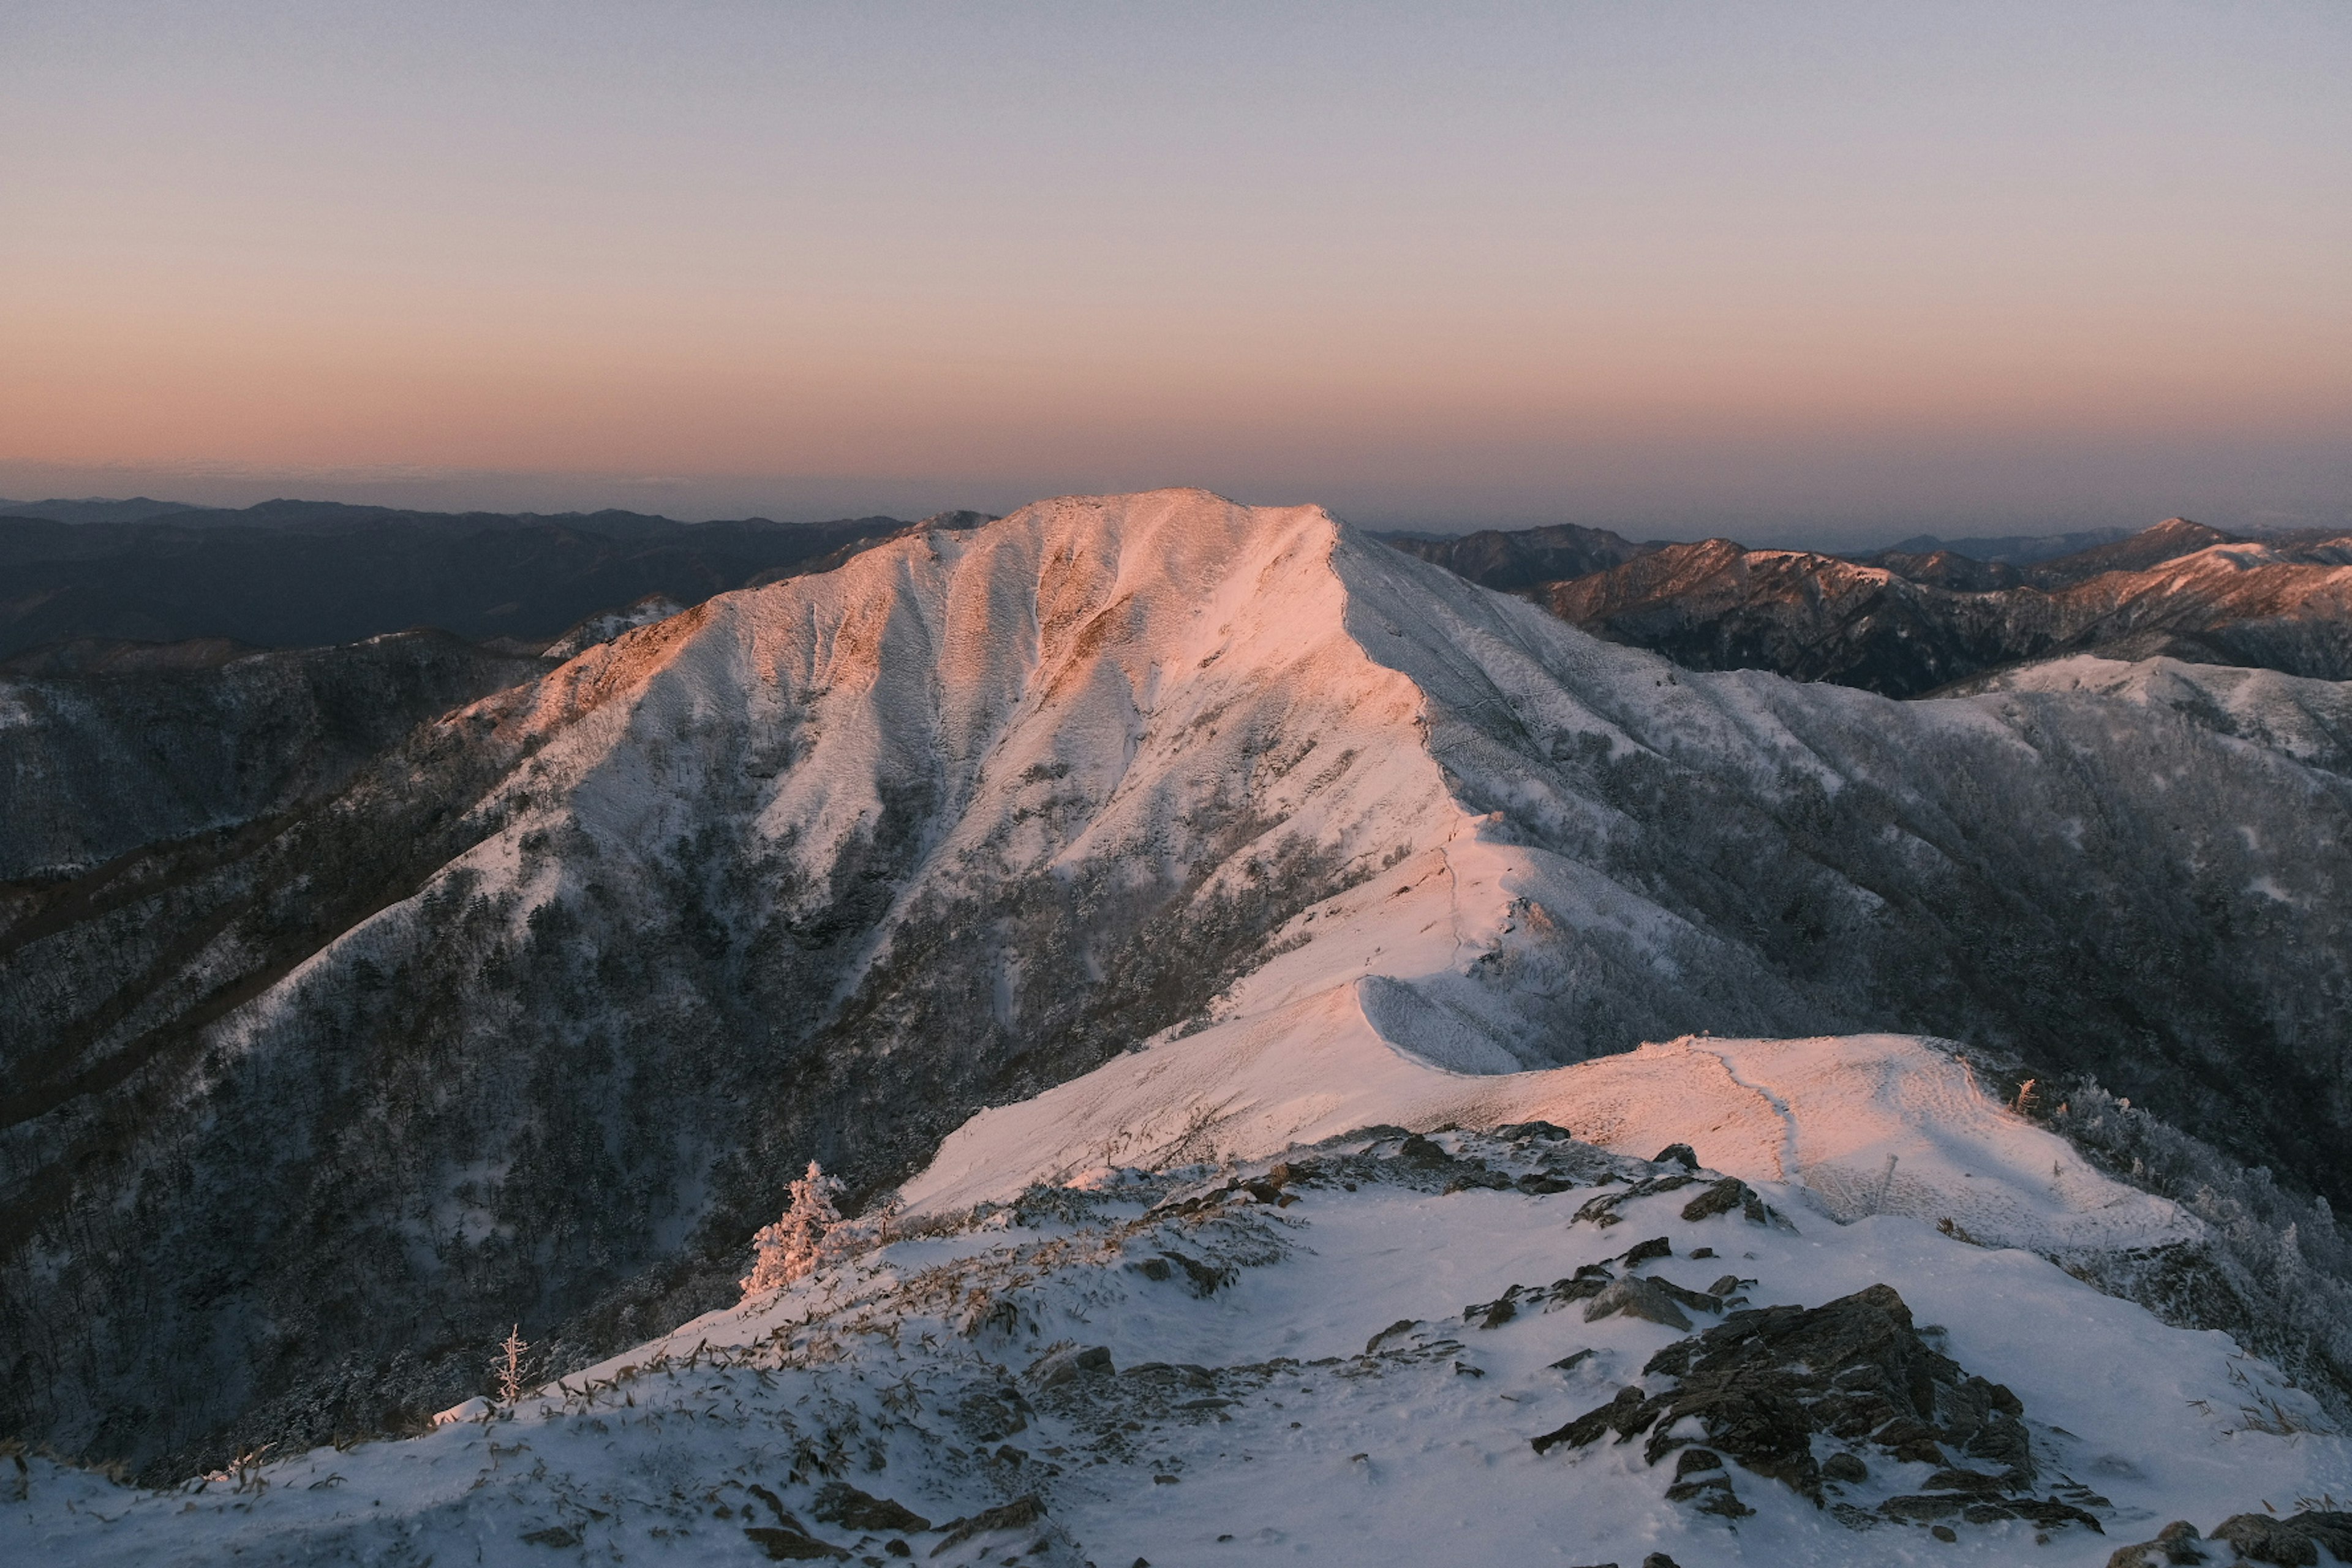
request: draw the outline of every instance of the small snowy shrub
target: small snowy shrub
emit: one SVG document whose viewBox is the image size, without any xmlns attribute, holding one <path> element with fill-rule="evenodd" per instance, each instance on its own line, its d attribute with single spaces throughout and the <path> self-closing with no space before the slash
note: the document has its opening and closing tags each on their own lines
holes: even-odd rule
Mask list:
<svg viewBox="0 0 2352 1568">
<path fill-rule="evenodd" d="M 774 1290 L 811 1272 L 835 1250 L 834 1244 L 845 1223 L 832 1198 L 844 1184 L 825 1174 L 814 1159 L 803 1177 L 791 1183 L 785 1212 L 754 1236 L 755 1261 L 751 1273 L 739 1282 L 746 1298 Z"/>
<path fill-rule="evenodd" d="M 519 1324 L 515 1324 L 499 1348 L 499 1353 L 493 1363 L 493 1368 L 498 1383 L 499 1403 L 513 1405 L 524 1392 L 523 1357 L 531 1346 L 520 1336 Z"/>
</svg>

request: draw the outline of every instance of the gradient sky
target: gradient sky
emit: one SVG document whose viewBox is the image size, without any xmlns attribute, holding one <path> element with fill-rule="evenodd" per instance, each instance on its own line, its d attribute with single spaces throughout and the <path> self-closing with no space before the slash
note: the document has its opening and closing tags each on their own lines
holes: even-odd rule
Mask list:
<svg viewBox="0 0 2352 1568">
<path fill-rule="evenodd" d="M 0 495 L 150 493 L 239 502 L 281 493 L 447 506 L 631 506 L 688 517 L 1005 508 L 1044 493 L 1195 482 L 1251 500 L 1315 500 L 1375 524 L 1590 521 L 1654 532 L 1811 542 L 2147 521 L 2176 511 L 2235 526 L 2352 522 L 2352 7 L 2340 4 L 1338 5 L 698 4 L 16 0 L 0 16 Z"/>
</svg>

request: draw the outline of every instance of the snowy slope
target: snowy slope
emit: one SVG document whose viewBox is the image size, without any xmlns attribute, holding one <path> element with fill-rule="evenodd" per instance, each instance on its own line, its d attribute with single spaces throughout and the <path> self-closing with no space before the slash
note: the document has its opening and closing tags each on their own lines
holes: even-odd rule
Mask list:
<svg viewBox="0 0 2352 1568">
<path fill-rule="evenodd" d="M 1368 1126 L 1498 1125 L 1543 1120 L 1627 1156 L 1685 1142 L 1706 1165 L 1752 1183 L 1796 1185 L 1816 1210 L 1843 1224 L 1878 1214 L 1951 1222 L 1983 1242 L 2053 1254 L 2158 1246 L 2195 1235 L 2196 1225 L 2166 1201 L 2121 1187 L 2095 1171 L 2063 1141 L 1991 1102 L 1962 1063 L 1928 1042 L 1892 1035 L 1768 1041 L 1688 1037 L 1549 1071 L 1478 1075 L 1446 1071 L 1385 1045 L 1361 1017 L 1333 1006 L 1329 1019 L 1287 1013 L 1255 1027 L 1239 1022 L 1155 1045 L 1024 1103 L 983 1112 L 946 1141 L 936 1162 L 905 1189 L 915 1213 L 1010 1201 L 1032 1183 L 1096 1182 L 1110 1167 L 1190 1159 L 1251 1160 Z"/>
<path fill-rule="evenodd" d="M 2175 713 L 2221 732 L 2340 773 L 2352 771 L 2352 682 L 2306 679 L 2269 670 L 2158 658 L 2135 661 L 2077 655 L 2030 664 L 1983 678 L 1968 689 L 1973 692 L 2067 693 L 2125 701 L 2140 708 Z"/>
<path fill-rule="evenodd" d="M 1695 677 L 1377 544 L 1316 508 L 1252 508 L 1184 490 L 1045 501 L 984 527 L 910 532 L 822 574 L 721 596 L 587 649 L 546 678 L 446 717 L 346 795 L 203 861 L 142 861 L 99 888 L 31 891 L 41 916 L 0 941 L 1 1163 L 17 1224 L 0 1269 L 0 1305 L 30 1328 L 0 1384 L 0 1423 L 91 1455 L 203 1465 L 252 1442 L 370 1428 L 478 1385 L 474 1344 L 515 1322 L 584 1358 L 712 1306 L 790 1174 L 815 1156 L 872 1194 L 922 1171 L 931 1212 L 1034 1175 L 1278 1148 L 1375 1121 L 1470 1121 L 1559 1084 L 1566 1123 L 1642 1155 L 1643 1110 L 1606 1133 L 1608 1071 L 1528 1077 L 1659 1040 L 1923 1032 L 2074 1070 L 2238 1140 L 2241 1156 L 2325 1184 L 2352 1121 L 2331 1047 L 2352 973 L 2352 781 L 2140 704 L 2028 689 L 1912 704 L 1748 673 Z M 1945 1170 L 1924 1114 L 1887 1109 L 1872 1138 L 1790 1151 L 1770 1096 L 1888 1097 L 1893 1088 L 1701 1040 L 1675 1047 L 1750 1151 L 1696 1128 L 1703 1156 L 1760 1179 L 1799 1175 L 1909 1214 L 1913 1180 Z M 1970 1234 L 2062 1247 L 2097 1218 L 2068 1192 L 1976 1204 L 1966 1165 L 1932 1199 Z M 1039 1129 L 1003 1170 L 948 1136 L 988 1107 Z"/>
<path fill-rule="evenodd" d="M 1659 1551 L 1685 1567 L 1931 1562 L 2094 1563 L 2178 1517 L 2211 1524 L 2269 1502 L 2281 1515 L 2352 1493 L 2352 1449 L 2308 1400 L 2221 1335 L 2171 1330 L 2027 1251 L 1977 1247 L 1891 1211 L 1841 1226 L 1786 1183 L 1754 1188 L 1792 1219 L 1702 1210 L 1715 1173 L 1609 1154 L 1542 1130 L 1338 1139 L 1277 1165 L 1099 1175 L 1087 1190 L 1032 1190 L 1019 1205 L 900 1223 L 883 1243 L 774 1295 L 718 1312 L 500 1411 L 475 1407 L 425 1437 L 278 1458 L 202 1484 L 142 1494 L 36 1460 L 0 1507 L 0 1542 L 44 1563 L 758 1562 L 775 1557 L 1077 1563 L 1639 1562 Z M 1652 1358 L 1747 1309 L 1819 1308 L 1888 1282 L 1908 1312 L 1897 1335 L 1949 1388 L 1972 1376 L 2001 1385 L 2021 1409 L 2006 1460 L 1817 1434 L 1815 1460 L 1850 1451 L 1862 1470 L 1822 1470 L 1821 1499 L 1734 1459 L 1667 1495 L 1691 1462 L 1628 1444 L 1534 1446 L 1628 1389 L 1672 1390 Z M 2041 1148 L 1979 1106 L 1932 1133 L 1900 1131 L 1917 1047 L 1822 1041 L 1657 1051 L 1591 1104 L 1641 1107 L 1654 1126 L 1705 1138 L 1722 1108 L 1708 1099 L 1722 1067 L 1746 1065 L 1798 1090 L 1794 1143 L 1803 1160 L 1811 1111 L 1860 1110 L 1871 1132 L 1978 1169 L 2030 1208 Z M 1663 1320 L 1596 1310 L 1602 1279 L 1669 1303 Z M 1654 1095 L 1685 1082 L 1696 1090 L 1683 1123 Z M 1747 1160 L 1775 1161 L 1775 1145 L 1726 1139 Z M 1696 1418 L 1675 1434 L 1726 1446 Z"/>
</svg>

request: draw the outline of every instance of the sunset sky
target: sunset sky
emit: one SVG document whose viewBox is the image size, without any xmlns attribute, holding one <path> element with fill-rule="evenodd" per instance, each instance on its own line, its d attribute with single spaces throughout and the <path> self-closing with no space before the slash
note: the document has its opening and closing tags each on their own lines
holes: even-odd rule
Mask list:
<svg viewBox="0 0 2352 1568">
<path fill-rule="evenodd" d="M 2352 521 L 2352 6 L 2342 5 L 1335 5 L 698 4 L 16 0 L 0 26 L 0 496 L 143 493 L 241 503 L 275 495 L 541 510 L 614 504 L 689 517 L 1004 509 L 1043 494 L 1192 482 L 1254 501 L 1316 500 L 1377 525 L 1582 521 L 1659 533 L 1815 542 L 2147 522 L 2174 512 L 2252 528 Z"/>
</svg>

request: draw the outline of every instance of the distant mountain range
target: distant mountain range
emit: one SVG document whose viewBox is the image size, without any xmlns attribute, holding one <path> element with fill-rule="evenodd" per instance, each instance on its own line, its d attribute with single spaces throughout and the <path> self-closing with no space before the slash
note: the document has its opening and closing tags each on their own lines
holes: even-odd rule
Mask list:
<svg viewBox="0 0 2352 1568">
<path fill-rule="evenodd" d="M 2352 534 L 2316 532 L 2246 538 L 2177 518 L 2134 534 L 2116 530 L 1949 539 L 1920 535 L 1870 553 L 1749 549 L 1731 540 L 1634 542 L 1609 530 L 1565 524 L 1452 536 L 1398 531 L 1371 536 L 1484 586 L 1528 598 L 1601 637 L 1656 650 L 1694 669 L 1759 668 L 1909 698 L 2032 659 L 2084 651 L 2247 666 L 2323 679 L 2352 678 Z M 878 515 L 806 523 L 756 519 L 696 523 L 619 510 L 565 514 L 446 513 L 292 500 L 226 510 L 138 497 L 0 503 L 0 664 L 58 670 L 89 661 L 89 648 L 186 641 L 279 648 L 330 646 L 418 627 L 437 627 L 501 655 L 536 656 L 594 617 L 644 620 L 651 605 L 686 609 L 722 592 L 824 569 L 902 531 L 977 526 L 986 514 L 959 511 L 913 523 Z"/>
<path fill-rule="evenodd" d="M 140 497 L 126 499 L 87 498 L 76 500 L 59 499 L 29 502 L 0 500 L 0 517 L 30 517 L 65 522 L 139 522 L 176 513 L 200 512 L 207 510 L 191 504 Z"/>
<path fill-rule="evenodd" d="M 556 515 L 425 512 L 282 500 L 232 511 L 144 500 L 24 503 L 0 515 L 0 658 L 39 646 L 87 638 L 163 642 L 210 637 L 278 647 L 330 645 L 428 626 L 515 652 L 533 652 L 587 616 L 658 594 L 688 605 L 725 591 L 827 566 L 908 524 L 887 516 L 788 523 L 759 519 L 692 524 L 626 511 Z M 978 514 L 949 514 L 942 522 L 978 521 Z"/>
<path fill-rule="evenodd" d="M 1495 589 L 1534 599 L 1571 623 L 1610 640 L 1653 649 L 1696 669 L 1758 668 L 1906 697 L 1917 696 L 2022 661 L 2089 651 L 2125 660 L 2166 656 L 2194 662 L 2245 666 L 2326 679 L 2352 679 L 2352 533 L 2311 532 L 2248 539 L 2177 518 L 2137 533 L 1966 540 L 1980 555 L 1922 536 L 1885 551 L 1848 557 L 1807 551 L 1753 550 L 1725 538 L 1689 543 L 1634 542 L 1603 530 L 1553 528 L 1440 540 L 1389 536 L 1385 542 Z"/>
</svg>

